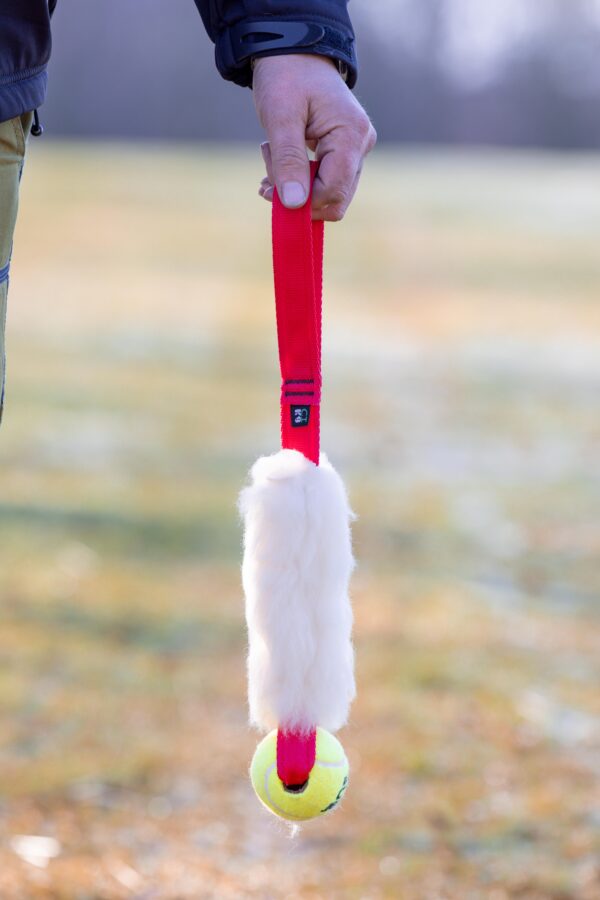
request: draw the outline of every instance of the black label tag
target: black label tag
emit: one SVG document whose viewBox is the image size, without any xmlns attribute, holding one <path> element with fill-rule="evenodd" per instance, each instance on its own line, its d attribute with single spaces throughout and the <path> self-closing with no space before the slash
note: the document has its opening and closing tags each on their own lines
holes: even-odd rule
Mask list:
<svg viewBox="0 0 600 900">
<path fill-rule="evenodd" d="M 310 418 L 310 405 L 290 405 L 291 419 L 291 426 L 295 428 L 308 426 Z"/>
</svg>

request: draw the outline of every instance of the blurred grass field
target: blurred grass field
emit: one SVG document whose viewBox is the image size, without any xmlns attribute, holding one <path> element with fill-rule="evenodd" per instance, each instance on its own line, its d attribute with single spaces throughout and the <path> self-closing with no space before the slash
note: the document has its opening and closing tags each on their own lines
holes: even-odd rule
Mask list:
<svg viewBox="0 0 600 900">
<path fill-rule="evenodd" d="M 344 224 L 328 228 L 326 243 L 323 445 L 347 481 L 356 513 L 355 544 L 359 565 L 353 584 L 359 696 L 342 737 L 353 771 L 343 808 L 294 835 L 258 807 L 245 773 L 257 738 L 246 728 L 243 605 L 239 579 L 240 539 L 235 498 L 255 457 L 278 448 L 278 379 L 271 279 L 268 208 L 254 195 L 262 171 L 255 151 L 72 145 L 34 142 L 25 172 L 9 302 L 7 406 L 0 434 L 0 773 L 0 897 L 73 900 L 230 898 L 454 900 L 597 900 L 600 896 L 600 634 L 600 287 L 598 159 L 581 157 L 406 154 L 378 153 L 367 167 L 361 192 Z M 22 839 L 31 835 L 54 839 L 42 845 Z"/>
</svg>

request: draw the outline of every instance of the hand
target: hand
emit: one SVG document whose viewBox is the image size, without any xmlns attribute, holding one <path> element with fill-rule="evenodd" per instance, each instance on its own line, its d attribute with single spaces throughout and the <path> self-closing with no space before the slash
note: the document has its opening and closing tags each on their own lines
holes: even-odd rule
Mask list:
<svg viewBox="0 0 600 900">
<path fill-rule="evenodd" d="M 342 219 L 356 191 L 364 159 L 376 142 L 376 133 L 367 115 L 346 85 L 332 61 L 325 57 L 296 54 L 258 58 L 254 67 L 253 90 L 257 114 L 269 140 L 261 146 L 268 175 L 262 182 L 258 193 L 267 200 L 273 199 L 274 184 L 284 205 L 291 208 L 303 206 L 309 190 L 309 168 L 307 147 L 314 151 L 320 163 L 312 194 L 313 218 L 334 222 Z"/>
</svg>

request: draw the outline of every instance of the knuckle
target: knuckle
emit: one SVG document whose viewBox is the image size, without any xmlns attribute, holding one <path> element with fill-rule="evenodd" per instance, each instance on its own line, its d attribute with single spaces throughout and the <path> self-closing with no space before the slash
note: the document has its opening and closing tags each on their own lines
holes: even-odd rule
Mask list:
<svg viewBox="0 0 600 900">
<path fill-rule="evenodd" d="M 281 166 L 295 166 L 299 164 L 305 165 L 307 160 L 306 152 L 304 148 L 300 147 L 297 144 L 284 142 L 272 149 L 274 161 Z"/>
<path fill-rule="evenodd" d="M 370 120 L 362 108 L 359 108 L 352 117 L 352 122 L 351 122 L 353 129 L 362 136 L 366 136 L 371 126 Z"/>
<path fill-rule="evenodd" d="M 348 203 L 348 191 L 344 188 L 338 186 L 334 186 L 328 191 L 326 200 L 329 207 L 334 208 L 342 208 Z"/>
<path fill-rule="evenodd" d="M 333 222 L 337 222 L 342 220 L 346 211 L 344 207 L 338 206 L 330 206 L 327 210 L 327 217 L 329 221 Z"/>
<path fill-rule="evenodd" d="M 362 148 L 366 148 L 368 153 L 375 145 L 377 138 L 377 133 L 366 113 L 361 109 L 357 114 L 352 124 L 352 130 L 355 137 L 355 142 Z"/>
<path fill-rule="evenodd" d="M 367 134 L 371 128 L 371 124 L 369 118 L 365 112 L 361 110 L 359 118 L 360 122 L 359 129 L 363 134 Z"/>
</svg>

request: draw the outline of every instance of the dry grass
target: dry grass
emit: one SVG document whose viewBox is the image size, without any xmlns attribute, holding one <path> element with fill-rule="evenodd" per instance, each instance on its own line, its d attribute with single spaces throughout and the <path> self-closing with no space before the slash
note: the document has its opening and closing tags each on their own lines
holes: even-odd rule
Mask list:
<svg viewBox="0 0 600 900">
<path fill-rule="evenodd" d="M 343 738 L 353 771 L 343 809 L 293 835 L 258 807 L 245 774 L 256 738 L 246 730 L 243 612 L 238 572 L 240 534 L 234 505 L 238 489 L 254 457 L 277 447 L 277 384 L 267 212 L 254 197 L 259 161 L 246 152 L 63 146 L 45 142 L 33 147 L 25 178 L 10 297 L 8 402 L 0 442 L 1 731 L 0 896 L 8 898 L 166 898 L 359 898 L 363 900 L 596 900 L 600 895 L 600 724 L 598 628 L 600 522 L 600 303 L 598 162 L 578 158 L 385 156 L 374 159 L 348 223 L 329 229 L 327 254 L 324 443 L 348 482 L 357 513 L 356 638 L 360 695 Z M 37 860 L 18 834 L 52 837 Z"/>
</svg>

